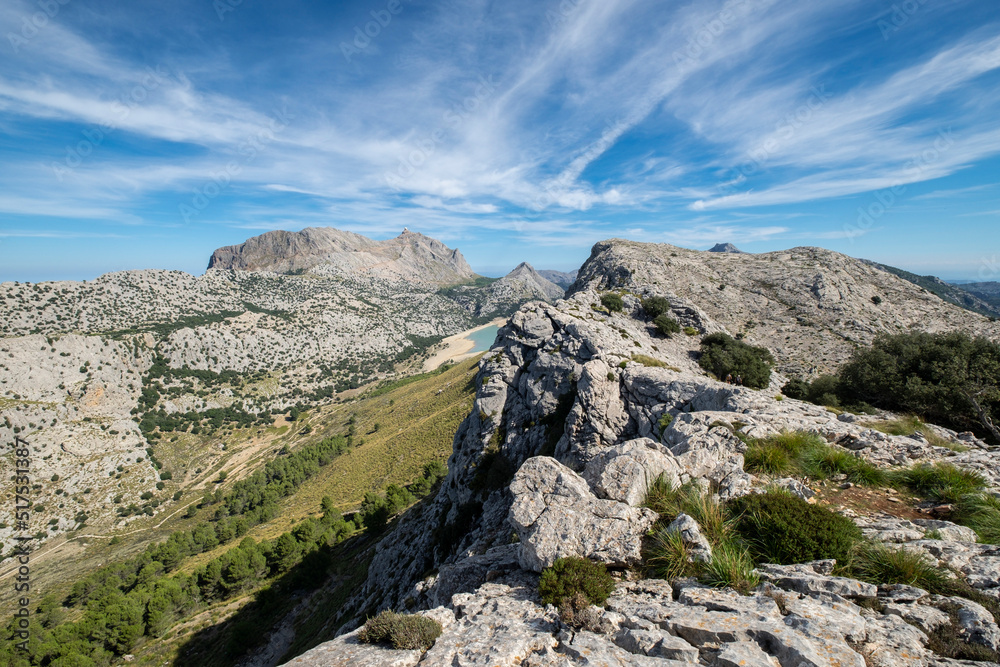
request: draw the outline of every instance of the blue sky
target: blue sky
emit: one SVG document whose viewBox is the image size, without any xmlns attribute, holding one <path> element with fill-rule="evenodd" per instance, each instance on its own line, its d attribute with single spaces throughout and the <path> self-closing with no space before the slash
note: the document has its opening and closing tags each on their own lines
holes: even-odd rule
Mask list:
<svg viewBox="0 0 1000 667">
<path fill-rule="evenodd" d="M 0 280 L 80 279 L 123 268 L 172 268 L 201 274 L 212 250 L 269 230 L 329 225 L 379 238 L 395 237 L 405 225 L 460 248 L 478 272 L 497 276 L 525 259 L 539 268 L 575 269 L 597 240 L 616 236 L 703 249 L 728 240 L 753 253 L 812 244 L 947 278 L 1000 279 L 1000 5 L 978 0 L 816 0 L 643 1 L 575 0 L 305 2 L 301 0 L 191 0 L 114 2 L 98 0 L 2 0 L 0 18 Z"/>
</svg>

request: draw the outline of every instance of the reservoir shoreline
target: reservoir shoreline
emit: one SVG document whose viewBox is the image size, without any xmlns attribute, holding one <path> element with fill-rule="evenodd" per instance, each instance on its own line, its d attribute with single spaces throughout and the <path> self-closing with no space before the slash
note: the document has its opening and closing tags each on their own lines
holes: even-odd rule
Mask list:
<svg viewBox="0 0 1000 667">
<path fill-rule="evenodd" d="M 436 369 L 446 362 L 457 363 L 480 352 L 473 352 L 476 343 L 469 338 L 470 335 L 493 326 L 500 327 L 506 324 L 508 318 L 496 318 L 490 322 L 468 330 L 450 336 L 442 340 L 440 344 L 441 348 L 424 362 L 423 371 L 428 372 Z"/>
</svg>

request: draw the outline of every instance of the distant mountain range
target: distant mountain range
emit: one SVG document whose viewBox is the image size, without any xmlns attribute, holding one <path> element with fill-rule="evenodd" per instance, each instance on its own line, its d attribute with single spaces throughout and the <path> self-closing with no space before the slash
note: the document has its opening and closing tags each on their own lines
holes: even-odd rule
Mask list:
<svg viewBox="0 0 1000 667">
<path fill-rule="evenodd" d="M 88 524 L 98 528 L 132 520 L 116 516 L 118 508 L 132 506 L 145 513 L 171 512 L 171 501 L 152 506 L 140 496 L 156 493 L 155 461 L 201 485 L 211 468 L 225 462 L 216 437 L 230 426 L 272 421 L 272 414 L 333 399 L 370 383 L 412 371 L 439 340 L 499 317 L 506 317 L 530 300 L 555 301 L 566 291 L 523 263 L 499 280 L 476 275 L 458 250 L 411 230 L 383 242 L 333 228 L 309 228 L 299 232 L 273 231 L 213 252 L 205 275 L 159 270 L 123 271 L 82 282 L 2 283 L 0 291 L 0 441 L 9 442 L 15 434 L 29 435 L 40 453 L 37 474 L 61 479 L 63 489 L 88 489 Z M 51 496 L 40 500 L 50 537 L 74 529 L 77 510 Z M 11 527 L 0 528 L 0 543 L 8 543 Z M 176 440 L 189 449 L 177 459 L 171 452 L 179 451 Z M 136 450 L 148 452 L 136 461 Z"/>
<path fill-rule="evenodd" d="M 947 282 L 937 277 L 928 275 L 923 276 L 894 267 L 874 262 L 869 262 L 874 266 L 906 280 L 916 285 L 948 302 L 989 317 L 1000 317 L 1000 282 L 971 282 L 959 284 Z"/>
</svg>

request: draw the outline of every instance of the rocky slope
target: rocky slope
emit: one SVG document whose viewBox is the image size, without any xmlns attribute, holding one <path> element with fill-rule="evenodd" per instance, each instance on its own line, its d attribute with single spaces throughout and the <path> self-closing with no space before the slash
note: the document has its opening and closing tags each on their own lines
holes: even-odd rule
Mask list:
<svg viewBox="0 0 1000 667">
<path fill-rule="evenodd" d="M 856 344 L 869 344 L 878 333 L 896 333 L 914 327 L 930 331 L 961 329 L 977 334 L 1000 335 L 1000 324 L 947 302 L 913 284 L 864 262 L 821 248 L 794 248 L 786 251 L 758 254 L 704 253 L 662 244 L 645 244 L 616 240 L 596 244 L 571 291 L 594 285 L 606 289 L 641 291 L 646 289 L 670 298 L 678 307 L 689 308 L 700 330 L 724 329 L 754 344 L 766 346 L 776 355 L 783 373 L 808 376 L 831 371 L 846 359 Z"/>
<path fill-rule="evenodd" d="M 565 289 L 548 280 L 527 263 L 521 263 L 505 276 L 487 284 L 466 284 L 443 290 L 449 297 L 463 304 L 469 312 L 482 321 L 488 321 L 499 316 L 506 317 L 513 313 L 521 304 L 533 300 L 553 301 L 564 296 Z"/>
<path fill-rule="evenodd" d="M 360 235 L 331 228 L 307 228 L 299 232 L 273 231 L 253 238 L 239 245 L 220 248 L 213 253 L 208 269 L 248 271 L 267 271 L 277 273 L 300 273 L 313 270 L 324 275 L 375 275 L 382 279 L 393 278 L 424 284 L 450 285 L 471 279 L 476 276 L 460 252 L 449 248 L 437 240 L 406 230 L 398 237 L 383 241 L 376 241 Z"/>
<path fill-rule="evenodd" d="M 989 304 L 1000 315 L 1000 282 L 992 281 L 990 282 L 984 282 L 970 283 L 954 286 L 966 291 Z"/>
<path fill-rule="evenodd" d="M 869 262 L 874 266 L 908 281 L 948 302 L 974 312 L 990 317 L 1000 317 L 1000 301 L 994 296 L 992 302 L 987 292 L 980 287 L 990 283 L 975 283 L 963 285 L 954 285 L 946 282 L 934 276 L 923 276 L 894 267 L 876 263 Z"/>
<path fill-rule="evenodd" d="M 199 277 L 176 271 L 130 271 L 107 274 L 92 281 L 0 284 L 0 442 L 10 442 L 15 435 L 28 438 L 34 448 L 37 479 L 60 481 L 42 485 L 34 499 L 39 510 L 31 519 L 46 538 L 79 527 L 85 513 L 89 525 L 97 531 L 132 520 L 118 517 L 117 509 L 135 504 L 156 514 L 172 510 L 176 481 L 161 491 L 147 446 L 162 460 L 164 451 L 186 446 L 219 454 L 229 446 L 213 431 L 171 433 L 157 443 L 147 442 L 136 422 L 146 414 L 182 415 L 229 409 L 254 416 L 330 398 L 393 373 L 443 337 L 471 328 L 498 307 L 507 315 L 526 300 L 561 296 L 563 291 L 525 270 L 489 285 L 463 288 L 469 299 L 482 305 L 480 314 L 441 287 L 475 276 L 459 252 L 412 231 L 382 242 L 335 230 L 314 229 L 295 234 L 275 232 L 214 252 L 211 269 Z M 185 369 L 186 377 L 155 379 L 147 374 L 157 358 L 170 369 Z M 8 555 L 13 524 L 0 527 L 0 556 Z M 153 405 L 140 405 L 145 392 L 155 391 Z M 300 276 L 274 272 L 307 268 Z M 14 488 L 9 480 L 0 489 L 6 497 Z M 204 483 L 192 470 L 188 484 Z M 195 378 L 188 371 L 220 375 Z"/>
<path fill-rule="evenodd" d="M 575 280 L 578 273 L 578 270 L 567 272 L 552 270 L 538 270 L 537 272 L 546 279 L 562 287 L 564 290 L 569 288 Z"/>
<path fill-rule="evenodd" d="M 637 565 L 641 539 L 654 517 L 640 505 L 650 481 L 663 474 L 677 482 L 694 481 L 717 490 L 721 498 L 740 496 L 775 482 L 804 497 L 813 493 L 797 480 L 772 480 L 743 472 L 743 443 L 733 431 L 757 438 L 789 430 L 812 431 L 883 467 L 941 458 L 981 472 L 1000 492 L 1000 455 L 972 436 L 935 428 L 937 435 L 969 448 L 963 453 L 932 445 L 921 436 L 889 436 L 866 427 L 854 415 L 837 416 L 821 407 L 776 396 L 781 376 L 762 392 L 706 378 L 695 362 L 696 336 L 660 337 L 640 309 L 642 294 L 668 295 L 675 304 L 671 314 L 684 325 L 706 331 L 728 328 L 786 301 L 774 322 L 753 326 L 754 342 L 779 341 L 778 326 L 838 353 L 848 346 L 830 330 L 847 325 L 859 337 L 865 325 L 844 324 L 844 316 L 877 293 L 892 304 L 893 312 L 941 328 L 953 323 L 979 328 L 966 313 L 927 299 L 895 278 L 865 286 L 865 266 L 826 251 L 798 249 L 773 256 L 715 255 L 615 241 L 597 245 L 568 299 L 554 304 L 528 304 L 511 318 L 481 363 L 474 408 L 456 434 L 448 474 L 435 501 L 404 517 L 377 549 L 362 594 L 327 623 L 330 630 L 384 607 L 420 611 L 441 621 L 445 632 L 426 654 L 361 645 L 352 631 L 291 661 L 296 665 L 655 665 L 865 666 L 956 665 L 930 652 L 927 633 L 948 623 L 966 641 L 1000 648 L 1000 629 L 985 609 L 964 599 L 946 599 L 906 586 L 881 587 L 831 575 L 832 562 L 759 568 L 765 585 L 749 596 L 707 588 L 693 581 L 624 580 L 603 609 L 591 608 L 585 628 L 575 632 L 536 596 L 538 572 L 561 556 L 580 555 L 620 568 Z M 964 573 L 973 586 L 1000 598 L 996 547 L 971 543 L 968 529 L 943 522 L 911 522 L 861 514 L 855 518 L 870 538 L 906 544 Z M 624 311 L 610 314 L 600 308 L 601 288 L 623 289 Z M 790 344 L 774 349 L 781 364 L 794 367 L 804 348 Z M 790 306 L 808 311 L 816 326 L 782 318 Z M 895 328 L 877 315 L 868 334 Z M 941 611 L 958 605 L 957 622 Z M 739 310 L 734 293 L 749 299 Z M 923 539 L 930 529 L 943 539 Z"/>
</svg>

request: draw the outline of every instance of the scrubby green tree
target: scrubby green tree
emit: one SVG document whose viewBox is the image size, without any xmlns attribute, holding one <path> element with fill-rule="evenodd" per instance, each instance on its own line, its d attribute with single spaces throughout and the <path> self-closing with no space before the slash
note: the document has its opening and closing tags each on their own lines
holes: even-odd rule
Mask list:
<svg viewBox="0 0 1000 667">
<path fill-rule="evenodd" d="M 301 554 L 301 546 L 291 533 L 286 532 L 281 535 L 275 543 L 271 558 L 272 566 L 276 572 L 286 572 L 297 563 Z"/>
<path fill-rule="evenodd" d="M 622 311 L 624 307 L 624 302 L 619 294 L 612 292 L 604 294 L 601 298 L 601 304 L 611 312 L 618 312 Z"/>
<path fill-rule="evenodd" d="M 974 337 L 961 332 L 939 333 L 910 332 L 901 334 L 879 336 L 870 348 L 856 350 L 847 364 L 839 370 L 840 392 L 852 402 L 866 402 L 880 407 L 922 415 L 928 419 L 961 429 L 974 428 L 989 434 L 995 442 L 1000 442 L 1000 429 L 995 422 L 1000 416 L 1000 345 L 984 337 Z"/>
<path fill-rule="evenodd" d="M 359 510 L 359 514 L 362 520 L 364 527 L 371 530 L 378 530 L 385 526 L 390 516 L 388 505 L 385 498 L 378 494 L 373 492 L 366 493 Z"/>
<path fill-rule="evenodd" d="M 770 382 L 771 367 L 774 363 L 774 359 L 769 350 L 763 347 L 753 346 L 735 339 L 727 334 L 719 332 L 705 336 L 701 342 L 701 353 L 699 364 L 718 378 L 723 379 L 730 375 L 741 378 L 744 385 L 760 389 L 766 388 Z"/>
<path fill-rule="evenodd" d="M 651 296 L 642 299 L 641 305 L 646 314 L 649 318 L 654 319 L 661 315 L 669 312 L 671 308 L 671 304 L 666 298 L 659 296 Z"/>
<path fill-rule="evenodd" d="M 810 386 L 809 382 L 801 378 L 791 378 L 782 388 L 782 393 L 789 398 L 800 400 L 807 400 Z"/>
<path fill-rule="evenodd" d="M 681 327 L 677 320 L 676 320 L 665 313 L 660 313 L 653 321 L 654 324 L 657 330 L 660 334 L 668 337 L 681 331 Z"/>
</svg>

